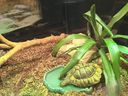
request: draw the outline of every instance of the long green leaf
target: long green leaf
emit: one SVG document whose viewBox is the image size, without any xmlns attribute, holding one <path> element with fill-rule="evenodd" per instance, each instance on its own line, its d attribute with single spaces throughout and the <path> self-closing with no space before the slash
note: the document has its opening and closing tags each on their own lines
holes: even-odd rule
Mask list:
<svg viewBox="0 0 128 96">
<path fill-rule="evenodd" d="M 90 30 L 88 32 L 89 26 L 88 24 L 91 23 L 90 24 L 92 25 L 91 18 L 91 17 L 86 15 L 86 16 L 83 17 L 89 22 L 89 23 L 88 22 L 87 25 L 87 33 L 90 34 L 89 32 Z M 101 35 L 103 30 L 102 25 L 101 27 L 101 23 L 100 25 L 97 21 L 96 24 L 98 29 L 98 33 Z M 90 35 L 89 34 L 89 36 L 90 36 Z"/>
<path fill-rule="evenodd" d="M 89 24 L 89 22 L 87 22 L 87 25 L 86 30 L 87 28 L 86 32 L 89 38 L 90 37 L 91 39 L 91 32 Z"/>
<path fill-rule="evenodd" d="M 88 39 L 86 43 L 78 49 L 76 53 L 75 53 L 71 59 L 62 71 L 60 75 L 60 78 L 63 78 L 69 70 L 71 70 L 79 61 L 84 55 L 95 43 L 93 40 L 89 39 Z"/>
<path fill-rule="evenodd" d="M 119 38 L 128 39 L 128 36 L 126 35 L 115 35 L 111 38 Z"/>
<path fill-rule="evenodd" d="M 120 89 L 117 80 L 116 82 L 115 74 L 114 73 L 110 62 L 103 49 L 100 49 L 99 52 L 100 56 L 101 56 L 103 68 L 103 72 L 105 77 L 105 81 L 107 89 L 107 94 L 108 92 L 107 96 L 119 96 L 119 89 Z"/>
<path fill-rule="evenodd" d="M 128 47 L 122 45 L 118 45 L 120 52 L 128 55 Z"/>
<path fill-rule="evenodd" d="M 112 32 L 108 27 L 98 15 L 96 13 L 95 17 L 96 16 L 95 18 L 97 22 L 101 25 L 103 25 L 101 26 L 105 29 L 104 30 L 103 32 L 107 32 L 110 36 L 113 36 L 113 33 Z M 87 17 L 91 17 L 91 12 L 89 11 L 85 13 L 84 14 L 85 19 Z"/>
<path fill-rule="evenodd" d="M 57 56 L 56 55 L 61 47 L 65 44 L 70 42 L 71 40 L 76 39 L 85 39 L 85 41 L 88 37 L 87 36 L 82 34 L 83 35 L 79 34 L 74 34 L 70 35 L 58 42 L 54 47 L 52 53 L 53 56 Z"/>
<path fill-rule="evenodd" d="M 113 73 L 114 75 L 113 70 L 111 64 L 111 63 L 105 53 L 103 49 L 100 49 L 99 52 L 100 55 L 102 60 L 103 69 L 105 73 L 106 76 L 107 74 L 107 77 L 111 77 L 112 74 L 114 77 Z"/>
<path fill-rule="evenodd" d="M 94 32 L 97 38 L 101 38 L 99 36 L 99 34 L 96 21 L 95 16 L 96 12 L 95 14 L 95 5 L 92 5 L 91 8 L 91 19 L 90 17 L 92 27 L 93 27 Z"/>
<path fill-rule="evenodd" d="M 110 21 L 108 25 L 111 29 L 112 28 L 114 24 L 120 20 L 124 15 L 126 15 L 127 12 L 128 14 L 128 3 L 117 13 L 116 13 Z"/>
<path fill-rule="evenodd" d="M 120 78 L 120 52 L 118 46 L 113 40 L 114 39 L 109 38 L 104 40 L 108 48 L 110 55 L 112 63 L 113 70 L 115 74 L 117 80 L 121 79 Z"/>
<path fill-rule="evenodd" d="M 120 56 L 121 61 L 122 61 L 127 64 L 128 64 L 128 59 L 121 57 Z"/>
<path fill-rule="evenodd" d="M 78 46 L 75 46 L 70 48 L 63 53 L 64 54 L 66 54 L 74 50 L 76 50 L 82 46 L 82 45 Z"/>
<path fill-rule="evenodd" d="M 102 28 L 101 24 L 97 23 L 98 33 L 99 31 L 100 37 L 102 35 L 103 27 Z"/>
</svg>

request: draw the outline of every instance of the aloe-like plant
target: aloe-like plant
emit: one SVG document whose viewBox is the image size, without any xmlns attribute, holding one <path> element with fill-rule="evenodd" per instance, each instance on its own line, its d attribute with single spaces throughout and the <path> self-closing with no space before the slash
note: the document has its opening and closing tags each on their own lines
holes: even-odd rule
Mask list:
<svg viewBox="0 0 128 96">
<path fill-rule="evenodd" d="M 110 96 L 119 96 L 120 88 L 120 62 L 121 60 L 125 62 L 126 63 L 128 63 L 128 60 L 122 56 L 125 56 L 122 54 L 128 54 L 128 47 L 125 47 L 127 46 L 117 44 L 113 39 L 116 38 L 121 38 L 128 39 L 128 36 L 124 35 L 114 34 L 112 33 L 112 29 L 113 25 L 123 17 L 128 11 L 128 3 L 116 14 L 115 14 L 107 25 L 104 22 L 95 12 L 95 5 L 92 5 L 90 11 L 86 12 L 84 15 L 85 19 L 89 22 L 93 30 L 95 37 L 93 38 L 84 34 L 73 34 L 68 36 L 60 41 L 54 46 L 53 50 L 52 55 L 56 57 L 57 53 L 62 46 L 67 43 L 74 39 L 84 39 L 85 41 L 85 43 L 83 45 L 74 47 L 74 48 L 71 49 L 77 49 L 76 53 L 74 54 L 68 63 L 64 68 L 60 75 L 60 79 L 64 77 L 67 73 L 70 70 L 77 64 L 87 51 L 91 49 L 94 45 L 96 48 L 96 54 L 98 54 L 102 60 L 103 72 L 105 78 L 105 82 L 107 90 L 107 95 Z M 107 53 L 111 54 L 110 55 L 110 60 L 106 54 Z"/>
</svg>

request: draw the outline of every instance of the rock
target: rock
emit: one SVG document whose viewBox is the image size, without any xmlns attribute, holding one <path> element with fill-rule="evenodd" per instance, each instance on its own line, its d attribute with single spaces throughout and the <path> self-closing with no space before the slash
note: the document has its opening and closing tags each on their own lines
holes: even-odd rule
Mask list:
<svg viewBox="0 0 128 96">
<path fill-rule="evenodd" d="M 26 12 L 24 13 L 20 14 L 22 15 L 17 15 L 12 18 L 16 19 L 21 20 L 27 17 L 32 15 L 32 13 L 30 12 Z"/>
<path fill-rule="evenodd" d="M 16 22 L 13 20 L 9 18 L 2 18 L 4 19 L 0 19 L 0 34 L 3 34 L 8 33 L 16 29 L 17 27 Z"/>
<path fill-rule="evenodd" d="M 15 5 L 14 8 L 15 9 L 27 11 L 31 11 L 31 8 L 29 6 L 23 5 Z"/>
<path fill-rule="evenodd" d="M 11 25 L 15 24 L 15 21 L 9 18 L 4 18 L 0 20 L 0 27 L 6 27 L 4 25 L 8 26 L 9 27 Z"/>
<path fill-rule="evenodd" d="M 10 11 L 7 13 L 3 15 L 7 17 L 12 17 L 18 15 L 20 15 L 25 11 L 21 10 L 14 9 Z"/>
<path fill-rule="evenodd" d="M 29 6 L 23 5 L 15 5 L 14 8 L 7 13 L 4 14 L 5 17 L 10 18 L 16 20 L 21 20 L 31 15 L 33 15 Z"/>
<path fill-rule="evenodd" d="M 31 13 L 33 12 L 26 12 L 22 14 L 25 18 L 26 17 L 34 14 Z"/>
<path fill-rule="evenodd" d="M 32 25 L 36 22 L 40 20 L 42 18 L 38 15 L 33 15 L 26 17 L 26 18 L 19 22 L 17 22 L 17 25 L 20 26 L 28 26 Z"/>
<path fill-rule="evenodd" d="M 3 19 L 4 17 L 4 16 L 0 14 L 0 19 Z"/>
</svg>

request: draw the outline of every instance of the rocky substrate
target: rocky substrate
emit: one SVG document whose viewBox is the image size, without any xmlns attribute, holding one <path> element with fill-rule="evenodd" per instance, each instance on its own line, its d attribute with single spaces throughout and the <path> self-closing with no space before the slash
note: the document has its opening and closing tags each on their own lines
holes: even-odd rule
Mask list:
<svg viewBox="0 0 128 96">
<path fill-rule="evenodd" d="M 15 20 L 20 20 L 25 18 L 31 15 L 33 15 L 33 13 L 30 7 L 25 5 L 15 5 L 11 10 L 5 13 L 0 15 L 1 19 L 2 17 L 5 18 L 9 18 Z"/>
</svg>

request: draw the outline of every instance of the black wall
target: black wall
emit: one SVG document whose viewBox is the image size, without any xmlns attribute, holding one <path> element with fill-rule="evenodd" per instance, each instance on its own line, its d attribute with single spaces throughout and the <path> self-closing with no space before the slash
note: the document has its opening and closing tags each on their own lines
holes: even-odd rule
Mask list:
<svg viewBox="0 0 128 96">
<path fill-rule="evenodd" d="M 44 21 L 49 23 L 50 24 L 60 24 L 64 25 L 68 24 L 68 27 L 72 29 L 75 28 L 85 26 L 85 19 L 83 18 L 83 14 L 90 9 L 91 5 L 95 3 L 96 5 L 98 14 L 107 14 L 112 10 L 112 6 L 113 6 L 115 0 L 39 0 L 40 7 L 42 16 Z"/>
</svg>

